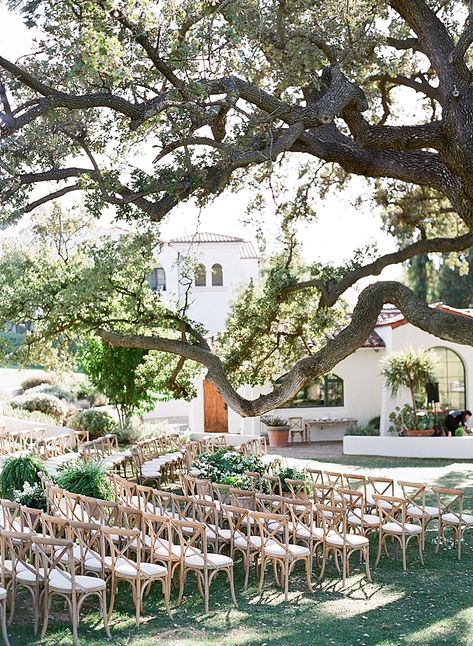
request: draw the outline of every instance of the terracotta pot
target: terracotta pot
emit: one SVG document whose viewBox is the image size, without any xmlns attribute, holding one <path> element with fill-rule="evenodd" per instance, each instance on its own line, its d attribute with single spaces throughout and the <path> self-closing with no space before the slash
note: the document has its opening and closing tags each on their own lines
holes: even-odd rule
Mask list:
<svg viewBox="0 0 473 646">
<path fill-rule="evenodd" d="M 268 438 L 270 447 L 288 447 L 289 429 L 289 425 L 283 426 L 268 426 Z"/>
<path fill-rule="evenodd" d="M 404 432 L 404 436 L 409 437 L 426 437 L 433 436 L 436 430 L 432 429 L 414 429 L 412 430 L 407 430 Z"/>
</svg>

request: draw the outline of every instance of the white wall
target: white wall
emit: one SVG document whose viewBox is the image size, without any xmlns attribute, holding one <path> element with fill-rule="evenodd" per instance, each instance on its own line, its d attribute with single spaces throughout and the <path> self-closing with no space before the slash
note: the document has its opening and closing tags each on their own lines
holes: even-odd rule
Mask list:
<svg viewBox="0 0 473 646">
<path fill-rule="evenodd" d="M 468 459 L 473 459 L 473 437 L 454 437 L 450 438 L 440 437 L 369 437 L 347 436 L 343 440 L 343 452 L 347 455 L 366 455 L 396 457 L 427 458 Z"/>
</svg>

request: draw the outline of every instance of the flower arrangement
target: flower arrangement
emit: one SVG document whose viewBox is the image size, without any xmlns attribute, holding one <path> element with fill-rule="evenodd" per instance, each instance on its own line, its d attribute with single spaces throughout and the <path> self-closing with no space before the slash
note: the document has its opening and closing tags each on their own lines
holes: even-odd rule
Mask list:
<svg viewBox="0 0 473 646">
<path fill-rule="evenodd" d="M 22 490 L 13 490 L 13 500 L 22 505 L 32 509 L 38 509 L 46 511 L 47 507 L 47 503 L 45 493 L 41 485 L 37 484 L 33 485 L 26 481 L 25 480 Z"/>
<path fill-rule="evenodd" d="M 242 455 L 238 452 L 226 449 L 222 449 L 210 454 L 202 455 L 193 463 L 192 468 L 198 470 L 200 478 L 208 479 L 212 482 L 226 484 L 233 487 L 245 489 L 250 486 L 250 481 L 248 477 L 244 475 L 247 472 L 256 472 L 262 475 L 264 472 L 264 466 L 259 457 L 251 455 Z"/>
<path fill-rule="evenodd" d="M 306 471 L 300 470 L 293 468 L 289 467 L 279 471 L 275 475 L 280 478 L 282 493 L 289 492 L 289 488 L 286 483 L 286 479 L 293 480 L 300 480 L 304 481 L 306 490 L 309 493 L 311 490 L 311 484 L 309 476 Z"/>
</svg>

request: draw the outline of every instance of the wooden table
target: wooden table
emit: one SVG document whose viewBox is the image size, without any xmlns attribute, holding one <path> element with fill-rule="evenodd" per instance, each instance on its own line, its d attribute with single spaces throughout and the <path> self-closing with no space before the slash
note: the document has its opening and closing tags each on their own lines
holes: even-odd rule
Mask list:
<svg viewBox="0 0 473 646">
<path fill-rule="evenodd" d="M 349 424 L 356 423 L 357 419 L 353 418 L 339 417 L 324 417 L 320 418 L 304 419 L 307 426 L 308 441 L 316 442 L 319 441 L 341 441 Z"/>
</svg>

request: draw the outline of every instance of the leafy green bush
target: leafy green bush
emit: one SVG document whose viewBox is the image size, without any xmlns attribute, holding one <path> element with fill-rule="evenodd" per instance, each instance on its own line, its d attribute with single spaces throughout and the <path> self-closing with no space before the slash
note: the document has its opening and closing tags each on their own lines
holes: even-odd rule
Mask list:
<svg viewBox="0 0 473 646">
<path fill-rule="evenodd" d="M 288 492 L 289 488 L 286 483 L 286 479 L 293 480 L 300 480 L 304 481 L 307 492 L 311 492 L 311 483 L 310 479 L 308 475 L 305 471 L 294 468 L 289 467 L 279 471 L 274 475 L 278 476 L 281 482 L 282 492 Z"/>
<path fill-rule="evenodd" d="M 465 434 L 465 429 L 460 427 L 455 430 L 455 436 L 458 437 L 463 437 Z"/>
<path fill-rule="evenodd" d="M 380 425 L 381 421 L 380 416 L 376 416 L 369 420 L 368 425 L 369 426 L 376 429 L 380 429 Z"/>
<path fill-rule="evenodd" d="M 55 375 L 50 373 L 44 373 L 36 375 L 32 375 L 26 378 L 21 382 L 21 386 L 23 390 L 27 390 L 34 387 L 45 384 L 53 385 L 57 385 L 57 379 Z"/>
<path fill-rule="evenodd" d="M 40 392 L 20 395 L 9 401 L 10 405 L 14 408 L 18 408 L 29 411 L 38 411 L 51 416 L 58 422 L 62 422 L 67 412 L 67 407 L 58 397 Z"/>
<path fill-rule="evenodd" d="M 59 473 L 56 480 L 58 486 L 70 492 L 82 495 L 105 500 L 111 500 L 113 496 L 112 486 L 106 470 L 99 462 L 90 460 L 86 461 L 81 460 L 77 460 L 66 465 Z"/>
<path fill-rule="evenodd" d="M 251 471 L 264 474 L 264 466 L 259 457 L 250 455 L 242 455 L 238 452 L 227 449 L 221 449 L 211 454 L 202 455 L 191 466 L 199 471 L 199 477 L 211 480 L 213 482 L 227 484 L 241 488 L 247 488 L 249 484 L 249 479 L 244 476 L 245 472 Z"/>
<path fill-rule="evenodd" d="M 45 511 L 47 510 L 47 502 L 45 492 L 43 488 L 40 484 L 32 485 L 25 481 L 22 490 L 17 490 L 13 492 L 13 497 L 14 501 L 32 509 L 39 509 Z"/>
<path fill-rule="evenodd" d="M 60 386 L 56 386 L 48 384 L 41 384 L 41 385 L 30 388 L 24 391 L 23 395 L 27 395 L 34 394 L 40 392 L 47 394 L 56 396 L 59 399 L 67 402 L 68 403 L 73 403 L 76 399 L 73 393 Z"/>
<path fill-rule="evenodd" d="M 373 426 L 369 423 L 366 425 L 361 425 L 357 423 L 351 423 L 347 428 L 345 432 L 345 436 L 379 436 L 379 428 Z"/>
<path fill-rule="evenodd" d="M 84 400 L 88 401 L 91 406 L 99 406 L 106 405 L 108 402 L 107 397 L 102 393 L 93 385 L 86 381 L 81 383 L 78 387 L 76 395 L 78 400 Z"/>
<path fill-rule="evenodd" d="M 18 408 L 14 408 L 7 402 L 5 402 L 3 407 L 4 415 L 9 416 L 16 418 L 41 424 L 48 424 L 55 425 L 57 424 L 57 420 L 47 414 L 36 411 L 29 411 Z"/>
<path fill-rule="evenodd" d="M 40 483 L 39 473 L 44 470 L 44 462 L 37 456 L 29 453 L 28 455 L 8 457 L 5 461 L 2 468 L 0 476 L 0 481 L 1 493 L 3 497 L 11 498 L 14 492 L 22 490 L 25 483 L 32 485 L 36 485 Z"/>
<path fill-rule="evenodd" d="M 72 429 L 89 432 L 90 439 L 95 439 L 103 436 L 107 434 L 116 432 L 117 425 L 109 413 L 105 411 L 99 411 L 91 409 L 79 411 L 73 416 L 69 422 Z"/>
</svg>

